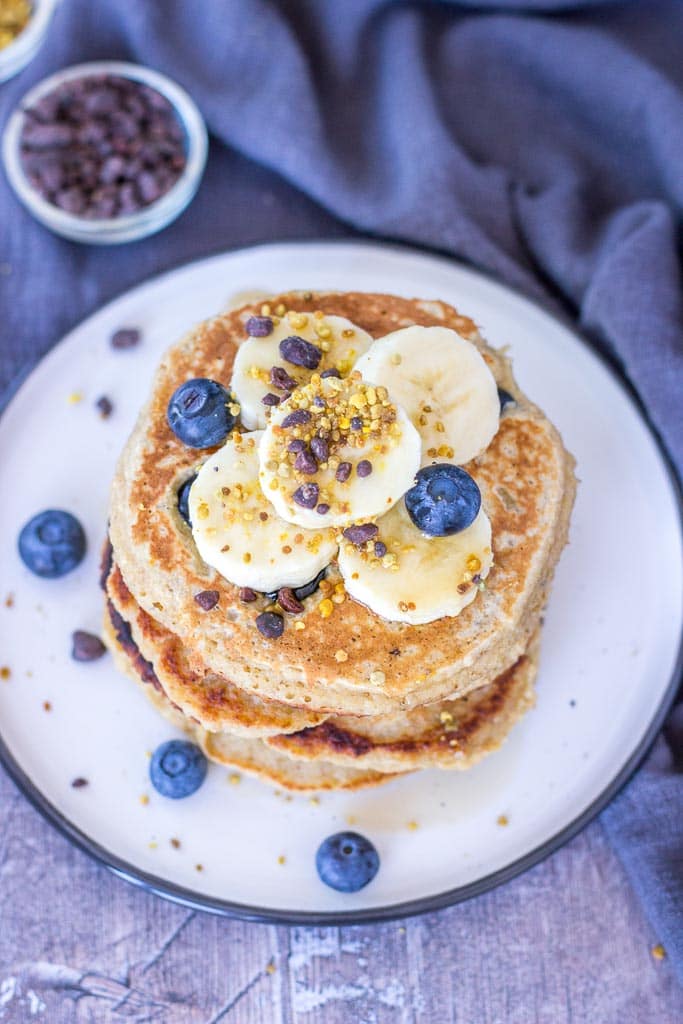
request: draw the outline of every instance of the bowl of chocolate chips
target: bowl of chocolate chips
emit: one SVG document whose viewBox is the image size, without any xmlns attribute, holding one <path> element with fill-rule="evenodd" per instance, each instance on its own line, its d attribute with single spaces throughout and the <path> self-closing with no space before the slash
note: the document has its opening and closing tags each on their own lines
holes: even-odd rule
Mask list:
<svg viewBox="0 0 683 1024">
<path fill-rule="evenodd" d="M 71 240 L 93 244 L 115 244 L 135 240 L 157 232 L 177 218 L 192 200 L 201 179 L 207 156 L 207 132 L 201 114 L 189 95 L 170 79 L 150 69 L 129 63 L 110 61 L 75 65 L 46 79 L 28 92 L 8 121 L 3 138 L 3 157 L 7 178 L 21 202 L 49 229 Z"/>
</svg>

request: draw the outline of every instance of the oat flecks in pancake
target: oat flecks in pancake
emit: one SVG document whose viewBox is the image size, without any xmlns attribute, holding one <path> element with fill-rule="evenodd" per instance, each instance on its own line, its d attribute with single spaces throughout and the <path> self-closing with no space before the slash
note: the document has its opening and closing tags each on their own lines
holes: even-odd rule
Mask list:
<svg viewBox="0 0 683 1024">
<path fill-rule="evenodd" d="M 235 588 L 199 560 L 189 531 L 177 512 L 176 490 L 197 465 L 197 453 L 183 447 L 166 426 L 165 409 L 170 394 L 188 377 L 209 375 L 228 385 L 235 349 L 245 337 L 243 322 L 258 307 L 246 307 L 204 323 L 168 352 L 156 377 L 154 392 L 121 458 L 112 491 L 111 532 L 118 565 L 136 601 L 199 657 L 210 670 L 263 697 L 325 713 L 368 714 L 390 712 L 465 693 L 499 675 L 523 654 L 545 602 L 554 566 L 565 542 L 574 492 L 573 462 L 552 425 L 518 390 L 504 356 L 484 347 L 473 324 L 445 304 L 377 295 L 329 294 L 306 300 L 299 295 L 277 296 L 271 304 L 344 315 L 377 337 L 410 323 L 446 324 L 478 343 L 499 384 L 514 395 L 518 404 L 506 412 L 498 434 L 487 452 L 466 467 L 479 482 L 493 529 L 495 564 L 483 593 L 459 616 L 414 627 L 385 621 L 352 600 L 335 606 L 333 615 L 323 620 L 317 609 L 319 593 L 306 600 L 303 632 L 288 627 L 279 641 L 265 641 L 253 624 L 263 602 L 244 605 Z M 219 591 L 218 607 L 208 615 L 199 610 L 192 596 L 205 588 Z M 341 663 L 333 656 L 341 648 L 349 657 Z"/>
</svg>

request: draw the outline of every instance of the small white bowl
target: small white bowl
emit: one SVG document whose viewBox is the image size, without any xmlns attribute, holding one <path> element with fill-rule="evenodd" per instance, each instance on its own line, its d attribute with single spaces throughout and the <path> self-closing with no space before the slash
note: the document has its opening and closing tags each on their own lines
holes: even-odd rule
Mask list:
<svg viewBox="0 0 683 1024">
<path fill-rule="evenodd" d="M 7 178 L 20 201 L 44 225 L 57 234 L 77 242 L 102 245 L 123 243 L 151 235 L 165 227 L 181 214 L 194 196 L 200 182 L 206 162 L 208 143 L 205 123 L 195 103 L 183 89 L 164 75 L 144 67 L 126 62 L 102 61 L 74 65 L 43 80 L 26 94 L 7 122 L 2 141 L 2 154 Z M 90 219 L 69 213 L 51 203 L 37 192 L 25 174 L 20 157 L 20 142 L 25 110 L 64 83 L 77 78 L 104 74 L 114 75 L 141 82 L 162 94 L 171 104 L 186 134 L 186 165 L 176 183 L 157 200 L 133 214 L 110 218 Z"/>
<path fill-rule="evenodd" d="M 25 27 L 9 45 L 0 50 L 0 83 L 9 79 L 21 71 L 35 56 L 45 40 L 55 9 L 60 0 L 32 0 L 32 12 L 28 22 Z"/>
</svg>

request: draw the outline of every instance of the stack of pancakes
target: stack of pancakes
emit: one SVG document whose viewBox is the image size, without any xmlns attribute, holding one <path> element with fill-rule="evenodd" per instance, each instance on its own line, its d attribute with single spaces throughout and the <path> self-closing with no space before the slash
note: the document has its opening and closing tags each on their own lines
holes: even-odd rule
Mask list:
<svg viewBox="0 0 683 1024">
<path fill-rule="evenodd" d="M 418 625 L 388 621 L 346 595 L 327 618 L 318 611 L 323 594 L 333 592 L 341 578 L 334 562 L 327 569 L 322 588 L 303 600 L 302 625 L 270 640 L 255 628 L 255 617 L 273 604 L 265 594 L 245 604 L 237 588 L 202 561 L 178 505 L 178 492 L 210 454 L 185 447 L 167 425 L 166 412 L 170 396 L 186 380 L 206 376 L 229 387 L 235 353 L 246 337 L 244 323 L 262 304 L 244 306 L 205 322 L 168 351 L 157 373 L 153 392 L 121 456 L 111 495 L 110 534 L 102 570 L 106 598 L 105 637 L 119 667 L 138 682 L 160 711 L 192 735 L 212 760 L 256 774 L 289 789 L 361 788 L 418 768 L 466 769 L 500 745 L 516 721 L 533 705 L 541 618 L 555 566 L 566 540 L 575 487 L 573 463 L 552 423 L 517 388 L 506 356 L 484 344 L 474 323 L 444 303 L 362 293 L 290 293 L 270 299 L 270 306 L 346 317 L 376 338 L 411 324 L 450 327 L 477 346 L 507 397 L 497 433 L 488 448 L 465 467 L 479 486 L 492 527 L 494 563 L 481 593 L 457 615 Z M 207 611 L 194 598 L 207 589 L 218 593 L 216 605 Z"/>
</svg>

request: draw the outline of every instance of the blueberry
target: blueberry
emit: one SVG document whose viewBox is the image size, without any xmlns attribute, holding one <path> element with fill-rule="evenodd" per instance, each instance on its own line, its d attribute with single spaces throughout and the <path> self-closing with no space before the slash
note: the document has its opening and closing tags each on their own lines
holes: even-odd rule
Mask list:
<svg viewBox="0 0 683 1024">
<path fill-rule="evenodd" d="M 150 779 L 155 788 L 161 795 L 174 799 L 179 799 L 189 796 L 199 789 L 206 777 L 208 764 L 206 759 L 199 747 L 190 742 L 182 740 L 171 740 L 162 744 L 155 750 L 150 763 Z"/>
<path fill-rule="evenodd" d="M 19 554 L 26 567 L 38 576 L 46 578 L 58 578 L 68 573 L 78 566 L 84 557 L 86 546 L 85 534 L 80 523 L 71 513 L 61 510 L 46 510 L 36 515 L 25 524 L 20 533 L 18 541 Z"/>
<path fill-rule="evenodd" d="M 516 405 L 516 398 L 507 391 L 501 388 L 498 388 L 498 394 L 500 406 L 500 412 L 502 413 L 508 405 Z"/>
<path fill-rule="evenodd" d="M 326 569 L 323 569 L 315 578 L 299 587 L 293 589 L 294 596 L 298 601 L 302 601 L 317 590 L 321 581 L 326 576 Z M 266 592 L 264 596 L 273 602 L 277 600 L 281 587 L 276 590 L 271 592 Z"/>
<path fill-rule="evenodd" d="M 481 506 L 481 496 L 478 486 L 471 476 L 461 468 L 450 464 L 442 463 L 423 468 L 416 474 L 416 484 L 405 494 L 405 503 L 409 516 L 416 527 L 428 536 L 448 536 L 464 530 L 475 520 Z"/>
<path fill-rule="evenodd" d="M 366 886 L 375 876 L 379 868 L 379 856 L 373 844 L 368 839 L 357 833 L 348 831 L 334 834 L 323 841 L 316 854 L 316 867 L 320 878 L 326 885 L 340 892 L 355 892 Z"/>
<path fill-rule="evenodd" d="M 177 389 L 170 400 L 167 411 L 167 420 L 170 427 L 179 439 L 188 446 L 194 448 L 207 448 L 216 446 L 223 442 L 236 423 L 236 418 L 227 407 L 232 401 L 231 396 L 221 384 L 205 378 L 198 378 L 186 382 Z"/>
<path fill-rule="evenodd" d="M 177 493 L 177 500 L 178 510 L 181 516 L 188 526 L 192 526 L 189 510 L 189 495 L 192 485 L 196 479 L 196 473 L 182 484 Z"/>
</svg>

